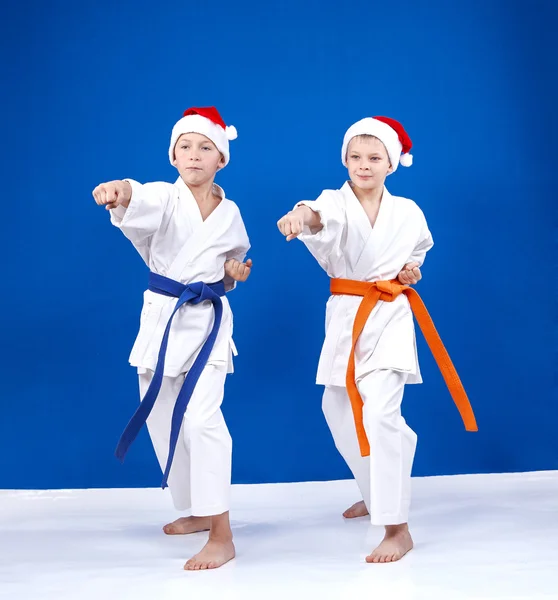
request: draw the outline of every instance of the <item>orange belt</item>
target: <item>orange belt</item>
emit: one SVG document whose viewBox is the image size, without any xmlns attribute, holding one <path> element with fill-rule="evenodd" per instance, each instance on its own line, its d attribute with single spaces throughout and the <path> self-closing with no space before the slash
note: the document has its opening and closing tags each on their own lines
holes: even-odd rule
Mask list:
<svg viewBox="0 0 558 600">
<path fill-rule="evenodd" d="M 330 290 L 332 295 L 350 295 L 363 297 L 355 318 L 352 335 L 352 344 L 346 376 L 346 385 L 353 412 L 358 440 L 362 456 L 369 456 L 370 448 L 363 424 L 363 402 L 355 382 L 355 348 L 358 340 L 371 313 L 378 301 L 392 302 L 402 293 L 406 295 L 416 319 L 431 350 L 453 399 L 459 411 L 467 431 L 478 431 L 475 417 L 469 400 L 449 355 L 444 346 L 423 301 L 415 290 L 394 280 L 387 281 L 367 282 L 344 279 L 331 279 Z"/>
</svg>

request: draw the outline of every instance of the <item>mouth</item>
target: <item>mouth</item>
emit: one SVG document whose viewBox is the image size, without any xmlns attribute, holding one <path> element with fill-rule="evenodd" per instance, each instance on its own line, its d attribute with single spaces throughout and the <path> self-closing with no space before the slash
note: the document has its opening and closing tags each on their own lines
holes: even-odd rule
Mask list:
<svg viewBox="0 0 558 600">
<path fill-rule="evenodd" d="M 203 170 L 201 168 L 193 167 L 187 167 L 186 170 L 193 171 L 199 171 Z"/>
</svg>

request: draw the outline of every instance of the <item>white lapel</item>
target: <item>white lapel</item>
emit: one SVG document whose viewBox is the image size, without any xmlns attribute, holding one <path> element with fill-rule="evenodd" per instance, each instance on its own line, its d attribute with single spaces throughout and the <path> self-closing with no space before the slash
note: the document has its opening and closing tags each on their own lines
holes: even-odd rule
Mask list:
<svg viewBox="0 0 558 600">
<path fill-rule="evenodd" d="M 193 233 L 186 241 L 174 259 L 168 271 L 168 277 L 172 279 L 178 280 L 184 269 L 184 266 L 188 263 L 199 248 L 206 245 L 210 237 L 215 234 L 218 230 L 213 224 L 215 219 L 215 212 L 219 217 L 219 213 L 225 212 L 227 201 L 223 190 L 215 184 L 215 190 L 222 199 L 220 203 L 208 217 L 203 221 L 198 205 L 191 191 L 180 177 L 174 184 L 178 187 L 179 195 L 179 203 L 183 203 L 186 213 L 192 224 Z"/>
<path fill-rule="evenodd" d="M 350 182 L 346 182 L 341 189 L 342 192 L 345 199 L 348 221 L 351 225 L 350 229 L 357 232 L 363 242 L 367 242 L 372 232 L 372 227 L 369 219 L 365 211 L 349 183 Z"/>
<path fill-rule="evenodd" d="M 380 207 L 373 230 L 373 236 L 376 247 L 380 248 L 385 240 L 386 235 L 389 231 L 390 221 L 391 223 L 394 206 L 393 198 L 385 186 L 384 189 L 381 202 Z"/>
<path fill-rule="evenodd" d="M 355 224 L 362 241 L 362 250 L 353 268 L 353 278 L 359 280 L 364 280 L 370 276 L 374 263 L 377 259 L 387 231 L 393 208 L 393 201 L 391 195 L 385 187 L 383 193 L 377 217 L 373 228 L 365 211 L 349 184 L 347 182 L 347 210 L 351 209 L 353 218 L 350 222 Z"/>
</svg>

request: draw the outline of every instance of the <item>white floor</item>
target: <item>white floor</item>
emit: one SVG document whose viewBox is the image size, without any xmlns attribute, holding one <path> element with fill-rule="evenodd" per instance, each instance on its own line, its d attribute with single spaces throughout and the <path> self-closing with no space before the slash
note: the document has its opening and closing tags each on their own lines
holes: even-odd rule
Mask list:
<svg viewBox="0 0 558 600">
<path fill-rule="evenodd" d="M 367 565 L 363 558 L 381 538 L 382 531 L 369 525 L 366 519 L 344 521 L 339 513 L 358 498 L 356 485 L 351 481 L 234 487 L 232 517 L 238 558 L 217 571 L 186 572 L 181 569 L 186 559 L 203 545 L 206 534 L 166 537 L 160 526 L 175 517 L 168 494 L 156 489 L 50 491 L 0 491 L 0 598 L 14 600 L 117 600 L 237 600 L 255 599 L 324 600 L 328 599 L 373 600 L 558 599 L 558 471 L 528 474 L 463 476 L 414 479 L 412 531 L 417 547 L 399 563 L 387 565 Z"/>
</svg>

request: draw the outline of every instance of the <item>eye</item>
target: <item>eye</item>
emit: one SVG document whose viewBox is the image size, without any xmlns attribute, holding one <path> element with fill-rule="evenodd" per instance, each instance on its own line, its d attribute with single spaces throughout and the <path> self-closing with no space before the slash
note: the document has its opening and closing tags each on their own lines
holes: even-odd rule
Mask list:
<svg viewBox="0 0 558 600">
<path fill-rule="evenodd" d="M 351 155 L 351 159 L 355 160 L 359 158 L 359 156 L 357 155 Z"/>
<path fill-rule="evenodd" d="M 211 150 L 211 148 L 207 146 L 202 147 L 203 150 L 209 150 L 207 151 Z"/>
</svg>

